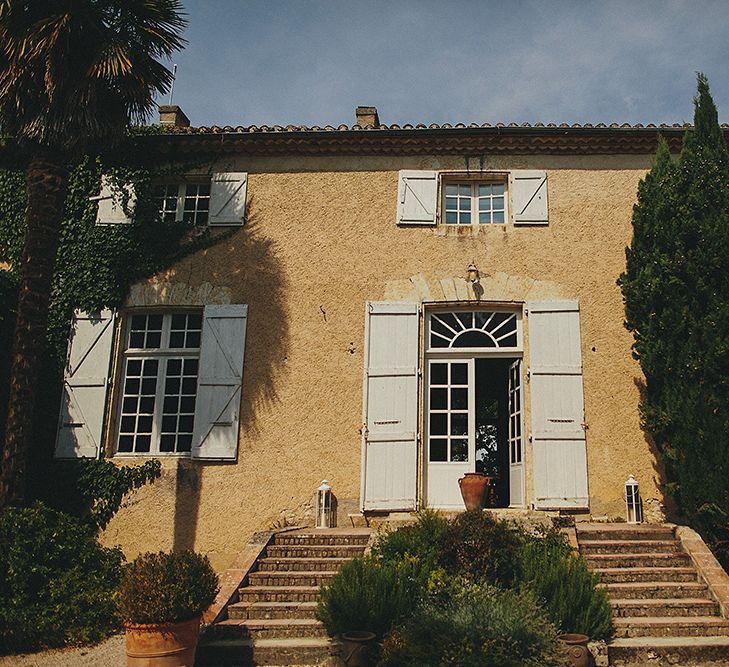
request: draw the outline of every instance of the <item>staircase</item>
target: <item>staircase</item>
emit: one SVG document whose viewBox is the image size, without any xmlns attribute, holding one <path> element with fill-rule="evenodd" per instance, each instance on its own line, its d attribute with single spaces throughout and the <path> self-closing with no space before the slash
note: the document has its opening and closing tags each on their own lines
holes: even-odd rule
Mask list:
<svg viewBox="0 0 729 667">
<path fill-rule="evenodd" d="M 239 601 L 227 605 L 227 619 L 214 624 L 207 629 L 196 656 L 196 666 L 301 665 L 316 665 L 327 659 L 335 650 L 323 626 L 315 617 L 320 584 L 324 584 L 348 561 L 363 554 L 369 540 L 370 529 L 304 529 L 276 534 L 259 557 L 239 591 Z"/>
<path fill-rule="evenodd" d="M 718 605 L 701 579 L 689 555 L 683 551 L 673 527 L 660 525 L 592 524 L 577 524 L 577 537 L 580 551 L 595 572 L 600 574 L 603 586 L 607 589 L 614 612 L 615 638 L 608 646 L 609 665 L 628 667 L 646 665 L 660 667 L 664 665 L 729 666 L 729 619 L 723 618 Z"/>
</svg>

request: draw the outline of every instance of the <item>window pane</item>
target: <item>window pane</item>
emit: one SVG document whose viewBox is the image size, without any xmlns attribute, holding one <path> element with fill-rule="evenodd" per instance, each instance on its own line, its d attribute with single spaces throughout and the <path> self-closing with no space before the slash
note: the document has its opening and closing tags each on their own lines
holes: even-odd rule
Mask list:
<svg viewBox="0 0 729 667">
<path fill-rule="evenodd" d="M 494 197 L 493 200 L 493 208 L 496 209 L 502 209 L 503 211 L 504 205 L 504 198 L 502 197 Z"/>
<path fill-rule="evenodd" d="M 447 389 L 443 388 L 431 388 L 430 393 L 430 405 L 431 409 L 447 409 Z"/>
<path fill-rule="evenodd" d="M 460 224 L 470 224 L 471 222 L 471 217 L 470 213 L 461 213 L 460 219 L 459 220 Z"/>
<path fill-rule="evenodd" d="M 468 390 L 464 388 L 465 389 L 451 389 L 451 409 L 467 410 L 468 406 Z"/>
<path fill-rule="evenodd" d="M 446 213 L 446 224 L 453 224 L 457 223 L 457 213 L 448 211 Z"/>
<path fill-rule="evenodd" d="M 458 186 L 455 184 L 446 184 L 445 187 L 445 192 L 447 196 L 456 195 L 457 195 L 458 191 Z"/>
<path fill-rule="evenodd" d="M 479 199 L 479 211 L 490 211 L 492 207 L 492 200 L 488 198 L 481 198 L 483 199 Z"/>
<path fill-rule="evenodd" d="M 180 331 L 171 331 L 170 335 L 169 348 L 183 348 L 185 345 L 185 336 L 184 332 Z"/>
<path fill-rule="evenodd" d="M 451 384 L 464 385 L 468 383 L 468 369 L 467 364 L 463 363 L 452 363 L 451 366 Z"/>
<path fill-rule="evenodd" d="M 442 385 L 447 384 L 447 364 L 441 363 L 435 363 L 430 365 L 431 384 Z"/>
<path fill-rule="evenodd" d="M 460 197 L 470 197 L 471 193 L 471 188 L 470 184 L 459 184 L 458 187 L 458 193 Z"/>
<path fill-rule="evenodd" d="M 435 435 L 447 435 L 447 414 L 442 413 L 430 414 L 430 434 Z"/>
<path fill-rule="evenodd" d="M 450 458 L 451 462 L 468 462 L 468 441 L 465 439 L 451 439 L 451 456 Z"/>
<path fill-rule="evenodd" d="M 491 220 L 491 213 L 489 212 L 483 212 L 479 213 L 479 223 L 482 224 L 490 224 Z"/>
<path fill-rule="evenodd" d="M 493 222 L 496 223 L 503 223 L 504 221 L 504 211 L 495 211 L 493 214 Z"/>
<path fill-rule="evenodd" d="M 492 184 L 480 184 L 478 188 L 478 195 L 481 197 L 489 197 L 492 193 Z"/>
<path fill-rule="evenodd" d="M 492 191 L 494 195 L 503 195 L 505 191 L 505 185 L 502 183 L 495 183 L 490 187 L 492 187 Z"/>
<path fill-rule="evenodd" d="M 471 209 L 471 199 L 469 198 L 467 199 L 462 199 L 461 202 L 461 209 L 464 211 L 470 211 Z"/>
<path fill-rule="evenodd" d="M 430 445 L 429 460 L 432 462 L 443 462 L 447 461 L 447 439 L 430 439 Z"/>
<path fill-rule="evenodd" d="M 450 433 L 451 435 L 466 436 L 468 435 L 468 413 L 455 413 L 451 415 L 451 426 Z"/>
</svg>

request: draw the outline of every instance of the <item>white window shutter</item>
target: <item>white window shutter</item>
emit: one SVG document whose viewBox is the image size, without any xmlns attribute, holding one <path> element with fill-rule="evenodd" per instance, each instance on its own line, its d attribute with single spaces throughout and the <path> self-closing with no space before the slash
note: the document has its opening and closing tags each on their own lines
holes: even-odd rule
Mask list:
<svg viewBox="0 0 729 667">
<path fill-rule="evenodd" d="M 436 171 L 423 171 L 401 170 L 399 174 L 397 213 L 397 223 L 403 225 L 436 225 L 438 205 L 437 196 L 438 179 Z"/>
<path fill-rule="evenodd" d="M 209 208 L 209 225 L 240 225 L 244 224 L 246 212 L 247 182 L 247 173 L 241 172 L 213 173 L 211 184 Z"/>
<path fill-rule="evenodd" d="M 99 457 L 104 428 L 104 421 L 109 373 L 114 337 L 115 314 L 110 309 L 92 314 L 77 312 L 74 317 L 69 344 L 55 449 L 55 457 L 61 458 Z"/>
<path fill-rule="evenodd" d="M 365 326 L 365 369 L 363 402 L 362 485 L 362 507 L 366 510 L 412 510 L 416 508 L 418 405 L 419 319 L 419 307 L 417 303 L 401 302 L 367 302 Z"/>
<path fill-rule="evenodd" d="M 111 187 L 110 180 L 107 176 L 102 176 L 101 183 L 101 191 L 99 196 L 91 198 L 99 201 L 98 202 L 96 225 L 104 225 L 127 224 L 132 222 L 131 218 L 125 210 L 123 193 L 119 192 L 119 190 Z M 136 201 L 134 189 L 131 184 L 126 184 L 123 188 L 128 199 L 126 205 L 126 209 L 131 212 L 134 208 Z"/>
<path fill-rule="evenodd" d="M 207 305 L 204 309 L 193 439 L 191 455 L 194 460 L 235 460 L 239 435 L 240 410 L 247 316 L 247 305 L 234 304 L 230 305 Z"/>
<path fill-rule="evenodd" d="M 579 308 L 577 301 L 541 301 L 528 303 L 528 333 L 529 339 L 534 492 L 536 507 L 540 509 L 557 509 L 562 508 L 585 509 L 589 507 L 580 331 Z"/>
<path fill-rule="evenodd" d="M 547 175 L 546 171 L 530 170 L 518 170 L 512 172 L 512 209 L 514 213 L 514 224 L 537 225 L 548 225 L 548 196 Z"/>
</svg>

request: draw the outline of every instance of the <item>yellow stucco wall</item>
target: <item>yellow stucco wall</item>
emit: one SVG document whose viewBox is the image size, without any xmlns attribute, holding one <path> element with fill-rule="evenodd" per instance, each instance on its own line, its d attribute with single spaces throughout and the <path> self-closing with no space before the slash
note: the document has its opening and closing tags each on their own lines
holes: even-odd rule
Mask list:
<svg viewBox="0 0 729 667">
<path fill-rule="evenodd" d="M 482 275 L 483 300 L 527 301 L 531 298 L 578 298 L 580 303 L 591 514 L 616 516 L 623 513 L 622 484 L 630 473 L 639 479 L 648 510 L 661 503 L 654 456 L 639 426 L 637 407 L 641 372 L 630 354 L 631 336 L 623 327 L 622 297 L 615 281 L 624 266 L 624 249 L 631 235 L 630 218 L 638 182 L 649 166 L 650 156 L 506 157 L 486 161 L 485 169 L 547 169 L 549 182 L 549 226 L 540 227 L 491 226 L 475 230 L 396 226 L 398 169 L 464 169 L 464 158 L 250 158 L 218 163 L 215 170 L 248 171 L 248 224 L 216 245 L 187 258 L 155 280 L 196 288 L 207 284 L 234 303 L 249 303 L 240 439 L 237 464 L 197 464 L 178 459 L 163 459 L 163 478 L 136 493 L 103 534 L 106 544 L 121 544 L 129 556 L 146 549 L 193 547 L 209 554 L 216 568 L 226 567 L 251 534 L 282 518 L 301 515 L 321 479 L 329 479 L 340 499 L 355 501 L 359 498 L 364 306 L 366 300 L 417 298 L 427 301 L 452 300 L 452 290 L 463 290 L 466 267 L 474 259 Z"/>
</svg>

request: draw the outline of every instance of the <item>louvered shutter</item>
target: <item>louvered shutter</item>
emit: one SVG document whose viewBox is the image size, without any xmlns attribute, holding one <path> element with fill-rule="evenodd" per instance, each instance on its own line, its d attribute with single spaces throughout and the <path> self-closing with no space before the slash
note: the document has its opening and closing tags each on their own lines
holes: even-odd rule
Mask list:
<svg viewBox="0 0 729 667">
<path fill-rule="evenodd" d="M 399 178 L 397 212 L 397 223 L 403 225 L 436 225 L 438 204 L 437 199 L 437 171 L 418 171 L 404 170 L 399 172 Z"/>
<path fill-rule="evenodd" d="M 365 371 L 363 404 L 363 464 L 362 505 L 364 510 L 414 510 L 416 505 L 417 457 L 418 368 L 419 307 L 417 303 L 399 302 L 368 302 L 366 306 L 365 341 Z"/>
<path fill-rule="evenodd" d="M 577 301 L 545 301 L 528 303 L 528 333 L 529 339 L 533 464 L 535 506 L 540 509 L 589 508 L 588 491 L 582 368 L 580 336 L 579 308 Z"/>
<path fill-rule="evenodd" d="M 211 184 L 209 210 L 209 225 L 241 225 L 245 222 L 247 189 L 247 173 L 241 172 L 227 172 L 225 173 L 213 173 Z"/>
<path fill-rule="evenodd" d="M 527 170 L 512 171 L 512 204 L 514 215 L 514 224 L 539 225 L 548 225 L 548 196 L 547 175 L 545 171 Z"/>
<path fill-rule="evenodd" d="M 124 194 L 115 188 L 111 187 L 109 178 L 102 175 L 101 186 L 101 191 L 98 197 L 93 197 L 98 203 L 96 225 L 104 225 L 127 224 L 132 222 L 131 217 L 126 213 L 133 211 L 136 201 L 134 189 L 132 185 L 128 184 L 124 186 Z M 127 211 L 125 211 L 124 201 L 125 195 L 128 200 L 126 204 Z"/>
<path fill-rule="evenodd" d="M 56 458 L 69 458 L 98 457 L 101 449 L 109 374 L 114 336 L 115 314 L 108 309 L 94 314 L 76 312 L 72 326 L 64 378 L 63 390 L 55 450 Z"/>
<path fill-rule="evenodd" d="M 204 308 L 204 312 L 194 424 L 193 443 L 191 455 L 193 459 L 236 460 L 239 426 L 242 382 L 247 316 L 247 305 L 209 305 Z"/>
</svg>

